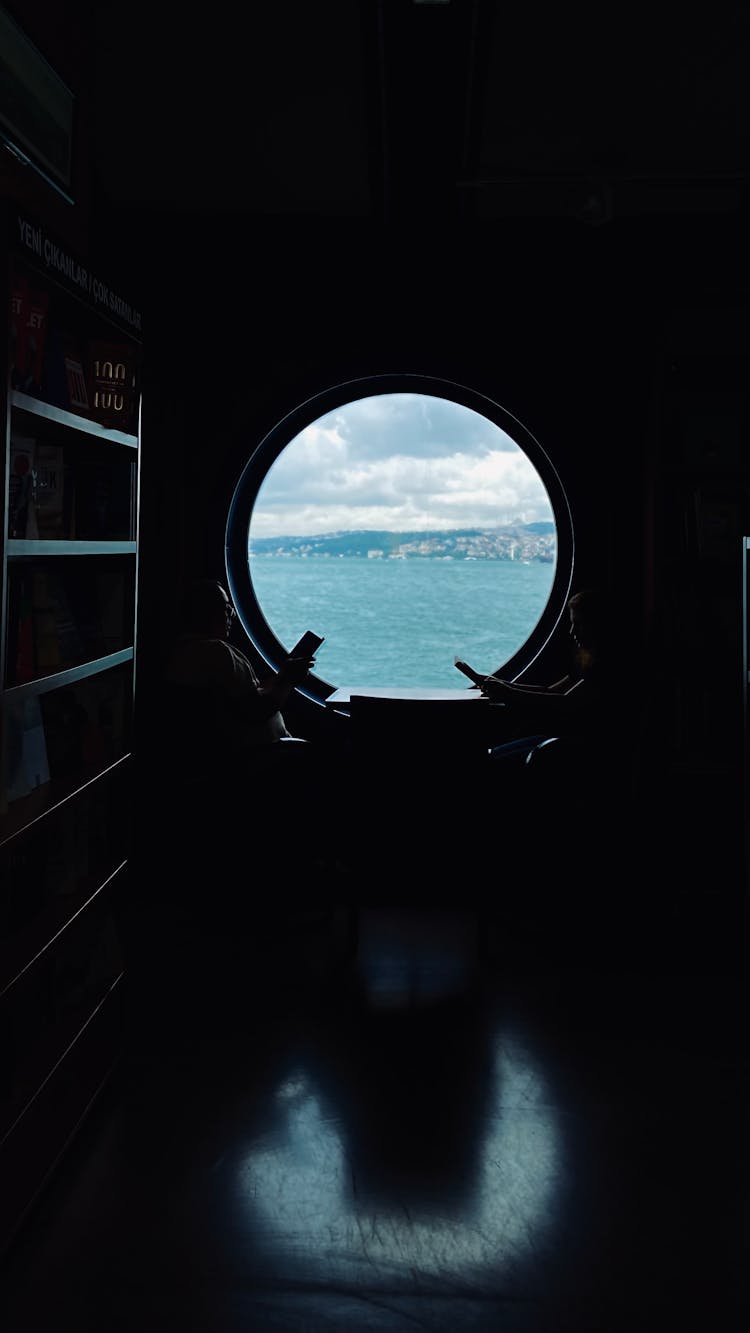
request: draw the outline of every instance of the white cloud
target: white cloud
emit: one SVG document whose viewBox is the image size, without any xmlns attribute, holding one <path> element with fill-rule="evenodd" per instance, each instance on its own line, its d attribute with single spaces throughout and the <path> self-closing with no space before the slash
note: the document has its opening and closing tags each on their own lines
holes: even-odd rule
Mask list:
<svg viewBox="0 0 750 1333">
<path fill-rule="evenodd" d="M 309 426 L 294 438 L 272 466 L 259 492 L 252 518 L 252 536 L 301 535 L 346 529 L 420 530 L 492 525 L 553 517 L 546 491 L 529 457 L 503 430 L 479 414 L 454 402 L 416 394 L 378 395 L 348 404 Z"/>
</svg>

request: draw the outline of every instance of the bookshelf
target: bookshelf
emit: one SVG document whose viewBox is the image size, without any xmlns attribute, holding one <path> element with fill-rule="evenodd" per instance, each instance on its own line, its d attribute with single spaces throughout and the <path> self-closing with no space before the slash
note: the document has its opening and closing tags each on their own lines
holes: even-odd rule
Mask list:
<svg viewBox="0 0 750 1333">
<path fill-rule="evenodd" d="M 684 775 L 687 786 L 695 776 L 704 777 L 726 804 L 726 786 L 735 779 L 740 753 L 741 697 L 737 687 L 742 633 L 736 610 L 740 595 L 739 551 L 750 505 L 746 460 L 748 415 L 746 334 L 739 318 L 724 317 L 721 328 L 703 312 L 683 312 L 666 333 L 658 375 L 658 465 L 654 477 L 654 531 L 658 536 L 654 553 L 664 638 L 671 646 L 667 683 L 673 709 L 663 710 L 659 725 L 670 750 L 675 771 Z"/>
<path fill-rule="evenodd" d="M 35 221 L 13 208 L 6 213 L 4 366 L 0 399 L 4 419 L 0 664 L 0 1247 L 7 1245 L 117 1062 L 123 969 L 116 922 L 131 853 L 132 757 L 136 646 L 141 335 L 139 313 Z"/>
</svg>

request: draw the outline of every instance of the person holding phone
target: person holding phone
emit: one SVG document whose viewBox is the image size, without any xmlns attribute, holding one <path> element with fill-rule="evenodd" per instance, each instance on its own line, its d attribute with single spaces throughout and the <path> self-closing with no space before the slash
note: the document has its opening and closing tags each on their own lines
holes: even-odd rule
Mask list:
<svg viewBox="0 0 750 1333">
<path fill-rule="evenodd" d="M 227 593 L 219 581 L 203 579 L 190 586 L 182 606 L 181 630 L 167 660 L 164 676 L 166 685 L 176 687 L 191 714 L 182 718 L 184 761 L 190 769 L 197 764 L 204 769 L 213 762 L 225 765 L 241 764 L 244 772 L 261 758 L 267 761 L 276 742 L 296 739 L 300 745 L 308 743 L 290 736 L 281 710 L 295 687 L 305 680 L 314 664 L 313 655 L 290 655 L 277 672 L 260 679 L 247 655 L 229 641 L 236 613 Z"/>
<path fill-rule="evenodd" d="M 577 735 L 594 731 L 600 725 L 602 708 L 608 694 L 607 677 L 610 665 L 605 633 L 605 619 L 599 594 L 593 589 L 582 589 L 570 597 L 567 603 L 570 639 L 573 647 L 570 670 L 555 682 L 541 685 L 511 681 L 496 674 L 483 675 L 458 659 L 454 663 L 490 701 L 507 705 L 509 723 L 515 718 L 522 728 L 531 720 L 539 724 L 506 744 L 495 747 L 500 758 L 505 753 L 529 750 L 547 736 L 562 733 Z"/>
<path fill-rule="evenodd" d="M 339 756 L 316 741 L 292 735 L 287 728 L 282 711 L 294 688 L 304 682 L 315 662 L 308 646 L 323 641 L 320 636 L 305 635 L 278 670 L 260 679 L 246 653 L 229 641 L 236 614 L 225 588 L 217 580 L 201 579 L 190 586 L 182 605 L 180 631 L 168 655 L 162 674 L 162 747 L 167 753 L 168 770 L 180 775 L 182 799 L 181 826 L 198 836 L 222 827 L 225 838 L 216 851 L 276 873 L 282 862 L 294 884 L 278 901 L 286 901 L 288 893 L 299 894 L 305 902 L 316 884 L 334 887 L 346 870 L 339 847 L 330 847 L 325 815 L 331 791 L 336 785 Z M 222 892 L 218 880 L 211 892 Z"/>
</svg>

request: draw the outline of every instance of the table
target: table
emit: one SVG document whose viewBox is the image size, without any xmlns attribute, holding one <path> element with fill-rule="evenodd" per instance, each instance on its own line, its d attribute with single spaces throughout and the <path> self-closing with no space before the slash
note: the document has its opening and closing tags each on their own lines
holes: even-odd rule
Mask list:
<svg viewBox="0 0 750 1333">
<path fill-rule="evenodd" d="M 438 687 L 434 688 L 416 686 L 412 687 L 340 687 L 325 699 L 326 707 L 339 708 L 348 706 L 352 696 L 402 700 L 429 701 L 450 701 L 479 702 L 488 706 L 490 702 L 479 690 L 468 687 Z"/>
</svg>

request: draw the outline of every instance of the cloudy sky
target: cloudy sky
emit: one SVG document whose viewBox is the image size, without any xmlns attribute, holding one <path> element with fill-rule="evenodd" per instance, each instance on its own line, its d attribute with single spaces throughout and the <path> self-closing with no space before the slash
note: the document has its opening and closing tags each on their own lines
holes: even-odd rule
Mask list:
<svg viewBox="0 0 750 1333">
<path fill-rule="evenodd" d="M 304 535 L 353 529 L 418 530 L 497 525 L 513 521 L 530 522 L 553 517 L 546 489 L 528 457 L 502 429 L 477 412 L 448 400 L 421 394 L 380 394 L 349 403 L 312 423 L 293 439 L 271 468 L 256 499 L 251 522 L 251 536 Z"/>
</svg>

